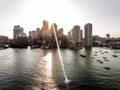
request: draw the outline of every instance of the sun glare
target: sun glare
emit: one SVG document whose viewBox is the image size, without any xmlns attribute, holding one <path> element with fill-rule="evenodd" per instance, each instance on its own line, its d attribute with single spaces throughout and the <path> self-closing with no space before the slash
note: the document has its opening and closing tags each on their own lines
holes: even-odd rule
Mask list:
<svg viewBox="0 0 120 90">
<path fill-rule="evenodd" d="M 48 53 L 44 58 L 46 62 L 46 70 L 47 74 L 53 75 L 52 74 L 52 53 Z"/>
</svg>

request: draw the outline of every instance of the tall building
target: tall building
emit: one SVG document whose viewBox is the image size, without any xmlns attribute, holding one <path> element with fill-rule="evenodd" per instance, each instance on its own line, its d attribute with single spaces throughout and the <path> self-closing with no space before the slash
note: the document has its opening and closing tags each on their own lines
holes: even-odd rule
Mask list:
<svg viewBox="0 0 120 90">
<path fill-rule="evenodd" d="M 37 39 L 37 31 L 35 30 L 34 29 L 31 33 L 32 39 Z"/>
<path fill-rule="evenodd" d="M 48 30 L 49 26 L 49 25 L 48 21 L 44 20 L 43 21 L 43 30 Z"/>
<path fill-rule="evenodd" d="M 55 28 L 56 35 L 57 33 L 57 24 L 55 23 L 54 22 L 51 26 L 50 30 L 51 32 L 51 39 L 54 40 L 55 40 L 54 31 Z M 54 29 L 53 28 L 54 25 Z"/>
<path fill-rule="evenodd" d="M 14 40 L 11 45 L 12 47 L 19 48 L 23 48 L 27 47 L 28 43 L 28 38 L 26 34 L 24 32 L 22 27 L 19 26 L 21 25 L 16 25 L 15 27 L 14 25 L 13 32 L 13 36 Z"/>
<path fill-rule="evenodd" d="M 63 32 L 63 28 L 61 28 L 57 31 L 57 35 L 58 39 L 62 39 L 63 34 L 64 36 Z"/>
<path fill-rule="evenodd" d="M 42 36 L 42 32 L 41 32 L 40 28 L 35 29 L 37 30 L 37 39 L 40 40 Z"/>
<path fill-rule="evenodd" d="M 82 41 L 82 30 L 80 30 L 80 26 L 79 25 L 75 25 L 71 31 L 72 31 L 72 38 L 75 43 L 78 43 Z"/>
<path fill-rule="evenodd" d="M 57 25 L 58 24 L 54 23 L 53 24 L 55 31 L 56 33 L 57 31 Z"/>
<path fill-rule="evenodd" d="M 23 32 L 21 32 L 18 36 L 18 37 L 19 38 L 15 39 L 15 47 L 18 48 L 26 48 L 28 45 L 28 39 L 27 35 Z"/>
<path fill-rule="evenodd" d="M 16 25 L 15 27 L 14 25 L 13 32 L 13 38 L 14 40 L 17 39 L 19 34 L 23 32 L 23 28 L 21 27 L 19 26 L 21 25 Z"/>
<path fill-rule="evenodd" d="M 106 34 L 106 39 L 110 39 L 110 34 Z"/>
<path fill-rule="evenodd" d="M 83 30 L 80 30 L 80 42 L 83 42 Z"/>
<path fill-rule="evenodd" d="M 1 36 L 0 34 L 0 43 L 3 43 L 8 41 L 9 40 L 7 36 Z"/>
<path fill-rule="evenodd" d="M 32 33 L 33 32 L 29 31 L 29 39 L 32 39 Z"/>
<path fill-rule="evenodd" d="M 69 31 L 68 34 L 68 40 L 71 40 L 72 38 L 71 31 Z"/>
<path fill-rule="evenodd" d="M 87 23 L 84 27 L 84 36 L 85 34 L 84 39 L 85 37 L 84 42 L 85 40 L 84 44 L 85 42 L 85 47 L 92 47 L 92 24 L 91 23 Z"/>
<path fill-rule="evenodd" d="M 52 24 L 50 29 L 51 33 L 51 39 L 53 42 L 54 36 L 53 25 Z"/>
<path fill-rule="evenodd" d="M 47 39 L 48 39 L 49 33 L 48 34 L 49 30 L 48 32 L 49 28 L 49 24 L 47 20 L 43 20 L 43 26 L 41 30 L 42 30 L 42 41 L 46 43 Z"/>
</svg>

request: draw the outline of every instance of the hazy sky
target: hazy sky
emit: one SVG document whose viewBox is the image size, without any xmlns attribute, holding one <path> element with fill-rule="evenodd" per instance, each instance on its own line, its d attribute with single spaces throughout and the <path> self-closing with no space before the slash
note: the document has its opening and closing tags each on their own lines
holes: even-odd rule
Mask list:
<svg viewBox="0 0 120 90">
<path fill-rule="evenodd" d="M 80 25 L 82 30 L 83 28 L 84 30 L 84 25 L 89 22 L 93 24 L 93 34 L 96 35 L 105 36 L 107 32 L 108 33 L 112 35 L 110 36 L 119 36 L 120 38 L 120 9 L 119 11 L 120 5 L 120 0 L 0 0 L 0 35 L 6 35 L 12 38 L 13 34 L 13 29 L 14 25 L 21 25 L 22 28 L 23 26 L 25 33 L 29 34 L 28 33 L 28 31 L 34 30 L 38 27 L 41 28 L 42 26 L 42 21 L 44 20 L 48 20 L 50 25 L 51 24 L 55 22 L 56 24 L 57 22 L 58 28 L 64 28 L 64 32 L 66 35 L 68 31 L 71 30 L 74 25 Z"/>
</svg>

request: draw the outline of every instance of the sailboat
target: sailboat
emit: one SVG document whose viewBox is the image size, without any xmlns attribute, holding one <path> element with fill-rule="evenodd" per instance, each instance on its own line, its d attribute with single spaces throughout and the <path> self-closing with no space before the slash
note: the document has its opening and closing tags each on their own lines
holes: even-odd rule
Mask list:
<svg viewBox="0 0 120 90">
<path fill-rule="evenodd" d="M 81 53 L 79 53 L 81 57 L 86 57 L 86 55 L 80 52 Z"/>
</svg>

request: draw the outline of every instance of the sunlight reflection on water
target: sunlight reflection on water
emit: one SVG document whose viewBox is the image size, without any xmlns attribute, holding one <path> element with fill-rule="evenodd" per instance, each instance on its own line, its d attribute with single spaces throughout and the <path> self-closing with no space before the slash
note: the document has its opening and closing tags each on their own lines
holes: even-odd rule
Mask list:
<svg viewBox="0 0 120 90">
<path fill-rule="evenodd" d="M 48 54 L 41 59 L 43 60 L 40 60 L 39 65 L 38 63 L 39 69 L 41 71 L 37 71 L 40 73 L 37 75 L 40 75 L 36 77 L 36 79 L 39 83 L 40 88 L 47 90 L 52 90 L 50 89 L 54 90 L 58 90 L 57 87 L 56 83 L 53 79 L 52 74 L 52 53 L 46 53 Z M 35 89 L 33 90 L 37 90 L 38 89 L 34 87 Z"/>
</svg>

